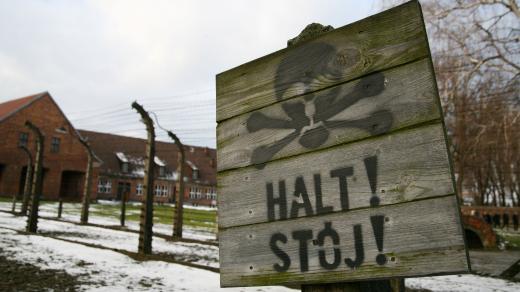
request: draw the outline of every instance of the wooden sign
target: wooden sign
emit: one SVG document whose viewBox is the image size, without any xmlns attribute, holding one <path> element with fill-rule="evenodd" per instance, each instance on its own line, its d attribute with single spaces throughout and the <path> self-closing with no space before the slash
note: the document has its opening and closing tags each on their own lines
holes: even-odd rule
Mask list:
<svg viewBox="0 0 520 292">
<path fill-rule="evenodd" d="M 217 75 L 218 204 L 221 286 L 288 285 L 322 283 L 467 272 L 469 268 L 446 142 L 446 138 L 432 64 L 420 7 L 416 0 L 333 31 L 312 40 L 277 52 Z"/>
</svg>

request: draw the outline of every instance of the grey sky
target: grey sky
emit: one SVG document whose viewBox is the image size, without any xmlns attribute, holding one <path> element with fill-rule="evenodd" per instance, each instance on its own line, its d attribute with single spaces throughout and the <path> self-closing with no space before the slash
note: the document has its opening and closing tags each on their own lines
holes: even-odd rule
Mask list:
<svg viewBox="0 0 520 292">
<path fill-rule="evenodd" d="M 176 132 L 186 144 L 215 147 L 215 75 L 221 72 L 285 47 L 287 39 L 294 37 L 309 23 L 318 22 L 338 27 L 366 17 L 375 12 L 373 1 L 332 1 L 229 1 L 113 1 L 109 0 L 89 1 L 56 1 L 0 0 L 0 102 L 48 90 L 76 128 L 141 137 L 145 136 L 144 126 L 139 122 L 138 116 L 130 107 L 131 101 L 136 100 L 144 105 L 145 109 L 156 112 L 161 125 Z M 158 139 L 167 140 L 166 136 L 158 130 Z"/>
</svg>

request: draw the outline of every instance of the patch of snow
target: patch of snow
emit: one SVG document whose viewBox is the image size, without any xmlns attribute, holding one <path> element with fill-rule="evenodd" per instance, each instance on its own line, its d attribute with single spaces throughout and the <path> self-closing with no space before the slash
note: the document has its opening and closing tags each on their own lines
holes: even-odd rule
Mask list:
<svg viewBox="0 0 520 292">
<path fill-rule="evenodd" d="M 78 225 L 66 222 L 42 219 L 38 219 L 38 232 L 60 238 L 90 244 L 94 244 L 116 249 L 125 250 L 131 252 L 137 252 L 139 234 L 126 231 L 115 230 L 91 226 Z M 203 244 L 180 242 L 169 242 L 162 238 L 154 237 L 152 243 L 154 253 L 161 253 L 173 255 L 177 258 L 205 266 L 218 267 L 218 247 Z M 0 227 L 11 228 L 19 230 L 25 230 L 25 217 L 17 216 L 8 213 L 0 212 Z"/>
<path fill-rule="evenodd" d="M 188 160 L 185 161 L 192 170 L 198 170 L 197 166 L 192 162 Z"/>
<path fill-rule="evenodd" d="M 466 275 L 454 275 L 417 278 L 407 278 L 405 281 L 405 286 L 416 289 L 427 289 L 436 292 L 461 292 L 465 291 L 480 292 L 494 291 L 511 292 L 515 292 L 520 291 L 520 283 L 510 282 L 505 280 L 468 274 Z"/>
<path fill-rule="evenodd" d="M 154 161 L 156 165 L 162 167 L 166 166 L 166 162 L 160 159 L 159 157 L 155 156 L 154 157 Z"/>
<path fill-rule="evenodd" d="M 120 226 L 119 213 L 119 209 L 113 209 L 114 213 L 110 214 L 110 217 L 97 215 L 92 211 L 103 211 L 106 215 L 106 210 L 97 204 L 92 204 L 90 207 L 89 223 L 108 226 Z M 200 227 L 194 228 L 185 225 L 183 229 L 183 237 L 196 240 L 209 241 L 215 240 L 216 237 L 214 228 L 206 228 Z M 62 220 L 74 222 L 80 222 L 81 203 L 65 203 L 63 205 Z M 54 202 L 46 202 L 40 205 L 39 215 L 43 217 L 57 218 L 58 203 Z M 173 227 L 169 224 L 154 223 L 153 230 L 155 234 L 171 235 Z M 138 231 L 139 229 L 139 222 L 135 221 L 126 220 L 126 227 L 131 230 Z M 0 210 L 11 211 L 11 202 L 0 202 Z M 119 205 L 120 201 L 100 200 L 100 205 Z M 18 227 L 25 228 L 25 221 L 20 223 Z M 142 203 L 137 202 L 133 202 L 134 205 L 139 205 Z M 194 207 L 192 208 L 203 209 L 207 207 Z M 131 214 L 130 210 L 127 210 L 127 216 Z M 17 205 L 17 211 L 20 207 L 20 204 Z M 216 210 L 214 208 L 209 210 Z"/>
<path fill-rule="evenodd" d="M 121 202 L 110 200 L 97 200 L 97 203 L 103 205 L 119 205 L 120 203 Z"/>
<path fill-rule="evenodd" d="M 296 291 L 283 287 L 222 288 L 219 287 L 219 274 L 212 272 L 164 262 L 156 261 L 138 262 L 124 255 L 111 251 L 103 250 L 43 237 L 31 235 L 22 235 L 14 234 L 8 230 L 0 228 L 0 246 L 11 258 L 24 263 L 30 263 L 44 269 L 65 269 L 69 274 L 77 276 L 86 283 L 80 287 L 80 291 L 202 291 L 251 291 L 282 292 Z"/>
<path fill-rule="evenodd" d="M 119 253 L 34 235 L 21 235 L 10 229 L 25 230 L 26 217 L 0 212 L 0 248 L 11 258 L 24 262 L 33 264 L 45 269 L 63 269 L 89 283 L 81 287 L 81 291 L 126 291 L 130 290 L 149 291 L 175 291 L 179 290 L 198 291 L 225 291 L 219 288 L 219 277 L 216 273 L 184 266 L 157 261 L 139 262 Z M 90 226 L 86 226 L 51 220 L 39 219 L 38 224 L 40 232 L 60 238 L 86 243 L 90 243 L 134 252 L 137 250 L 138 234 L 134 233 Z M 406 278 L 406 286 L 415 289 L 426 289 L 438 292 L 454 291 L 452 292 L 472 291 L 477 292 L 492 291 L 513 292 L 520 291 L 520 283 L 512 282 L 501 279 L 471 275 L 451 275 L 445 276 L 414 278 Z M 194 243 L 170 242 L 154 236 L 152 246 L 153 252 L 173 255 L 181 260 L 187 260 L 202 265 L 218 267 L 218 247 Z M 295 291 L 281 287 L 255 287 L 251 288 L 224 289 L 226 291 Z M 153 229 L 171 234 L 171 226 L 156 224 Z M 49 213 L 57 208 L 52 204 L 44 204 L 41 211 Z M 108 225 L 119 221 L 97 216 L 98 221 Z M 0 207 L 10 208 L 10 203 L 1 203 Z M 80 204 L 71 204 L 70 209 L 77 208 Z M 130 228 L 138 228 L 137 223 L 132 223 Z M 184 234 L 188 235 L 189 231 L 185 229 Z M 74 217 L 79 221 L 79 215 Z"/>
<path fill-rule="evenodd" d="M 133 175 L 137 177 L 144 177 L 144 174 L 145 172 L 143 167 L 135 167 L 132 171 L 132 175 Z"/>
<path fill-rule="evenodd" d="M 124 163 L 128 163 L 129 161 L 129 160 L 126 155 L 122 152 L 117 152 L 115 153 L 117 157 L 120 161 Z"/>
</svg>

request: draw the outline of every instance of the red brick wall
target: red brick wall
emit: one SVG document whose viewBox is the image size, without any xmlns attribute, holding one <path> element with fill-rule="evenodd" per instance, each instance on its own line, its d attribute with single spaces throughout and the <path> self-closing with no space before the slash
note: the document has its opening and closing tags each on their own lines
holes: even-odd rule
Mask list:
<svg viewBox="0 0 520 292">
<path fill-rule="evenodd" d="M 18 146 L 20 133 L 25 132 L 29 134 L 28 147 L 35 157 L 35 137 L 24 125 L 27 119 L 40 128 L 45 137 L 44 146 L 44 161 L 43 166 L 46 171 L 43 184 L 43 199 L 57 199 L 60 193 L 61 180 L 63 171 L 76 171 L 84 174 L 87 161 L 87 155 L 76 135 L 73 128 L 67 121 L 59 109 L 49 96 L 44 96 L 0 123 L 0 136 L 2 140 L 0 147 L 0 164 L 5 165 L 0 182 L 0 196 L 11 196 L 22 191 L 19 188 L 22 170 L 27 164 L 27 156 Z M 51 153 L 51 143 L 52 137 L 60 138 L 60 148 L 58 153 Z M 62 133 L 56 130 L 62 127 L 66 130 Z M 79 187 L 83 190 L 83 181 Z"/>
</svg>

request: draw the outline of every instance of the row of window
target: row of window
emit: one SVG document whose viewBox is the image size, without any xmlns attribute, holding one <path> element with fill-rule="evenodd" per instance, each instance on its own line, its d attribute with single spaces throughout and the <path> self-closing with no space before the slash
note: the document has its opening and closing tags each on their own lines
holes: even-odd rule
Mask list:
<svg viewBox="0 0 520 292">
<path fill-rule="evenodd" d="M 216 200 L 216 193 L 207 193 L 204 195 L 200 193 L 190 193 L 189 196 L 190 199 L 200 199 L 205 198 L 211 200 Z"/>
<path fill-rule="evenodd" d="M 161 196 L 165 197 L 169 195 L 169 189 L 167 186 L 163 185 L 155 185 L 154 192 L 152 193 L 156 196 Z M 137 184 L 136 187 L 136 194 L 139 195 L 143 195 L 143 184 Z"/>
<path fill-rule="evenodd" d="M 157 196 L 161 196 L 165 197 L 169 195 L 169 190 L 167 186 L 163 185 L 155 185 L 154 191 L 154 195 Z"/>
<path fill-rule="evenodd" d="M 52 137 L 51 142 L 51 146 L 50 151 L 53 153 L 58 153 L 60 149 L 60 138 L 54 137 Z M 23 146 L 27 147 L 29 136 L 30 135 L 26 132 L 21 132 L 19 136 L 19 146 Z"/>
<path fill-rule="evenodd" d="M 195 187 L 191 187 L 190 189 L 190 193 L 200 193 L 204 192 L 209 193 L 216 193 L 215 188 L 209 188 Z"/>
<path fill-rule="evenodd" d="M 204 198 L 212 200 L 216 200 L 216 193 L 214 188 L 206 189 L 207 193 L 204 194 L 201 192 L 203 188 L 194 187 L 190 188 L 189 199 L 200 199 Z M 99 179 L 98 184 L 98 193 L 112 193 L 112 182 L 107 179 Z M 168 186 L 164 185 L 155 185 L 153 194 L 156 196 L 161 196 L 166 197 L 170 195 Z M 143 184 L 140 183 L 136 185 L 136 195 L 143 195 Z"/>
<path fill-rule="evenodd" d="M 190 187 L 189 198 L 192 199 L 200 199 L 204 198 L 212 200 L 216 200 L 216 193 L 214 188 L 208 189 L 206 189 L 206 193 L 204 195 L 203 192 L 203 188 L 196 187 L 192 187 L 191 189 Z"/>
</svg>

